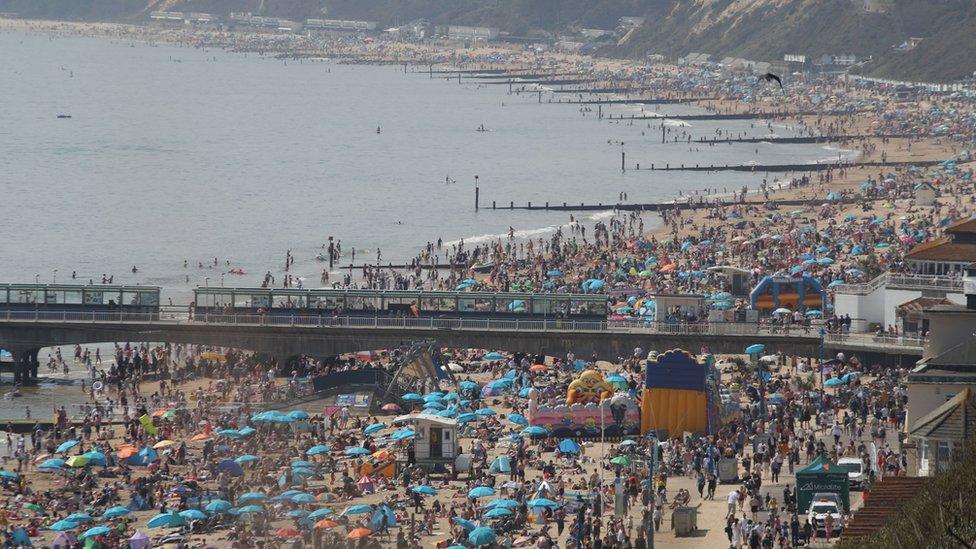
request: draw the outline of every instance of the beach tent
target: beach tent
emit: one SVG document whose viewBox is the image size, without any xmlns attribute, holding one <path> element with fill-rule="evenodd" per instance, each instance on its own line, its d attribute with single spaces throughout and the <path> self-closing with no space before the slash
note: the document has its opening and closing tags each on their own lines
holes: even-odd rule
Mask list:
<svg viewBox="0 0 976 549">
<path fill-rule="evenodd" d="M 151 542 L 149 537 L 144 533 L 140 531 L 136 531 L 129 539 L 129 545 L 130 549 L 151 549 Z"/>
<path fill-rule="evenodd" d="M 819 456 L 818 458 L 796 473 L 796 484 L 798 508 L 800 513 L 806 513 L 812 502 L 815 493 L 835 493 L 839 495 L 845 510 L 850 510 L 849 485 L 848 470 L 844 467 L 829 461 L 825 456 Z"/>
<path fill-rule="evenodd" d="M 375 492 L 375 487 L 373 482 L 368 476 L 364 476 L 356 483 L 362 494 L 367 494 Z"/>
<path fill-rule="evenodd" d="M 558 446 L 560 452 L 567 454 L 578 454 L 580 450 L 580 445 L 572 439 L 566 438 L 561 441 Z"/>
<path fill-rule="evenodd" d="M 158 453 L 152 447 L 144 447 L 135 454 L 128 458 L 127 461 L 130 465 L 139 466 L 148 466 L 149 464 L 158 460 Z"/>
<path fill-rule="evenodd" d="M 388 505 L 382 504 L 375 511 L 369 521 L 369 528 L 374 531 L 379 531 L 382 525 L 383 517 L 386 516 L 387 520 L 387 527 L 396 527 L 397 525 L 396 516 L 392 508 Z"/>
<path fill-rule="evenodd" d="M 510 460 L 508 456 L 497 456 L 492 462 L 489 468 L 489 472 L 494 474 L 511 472 L 511 467 Z"/>
</svg>

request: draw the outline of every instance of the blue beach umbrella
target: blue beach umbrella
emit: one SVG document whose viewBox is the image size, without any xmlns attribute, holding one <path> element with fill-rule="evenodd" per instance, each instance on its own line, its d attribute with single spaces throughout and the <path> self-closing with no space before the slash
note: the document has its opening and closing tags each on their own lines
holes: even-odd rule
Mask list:
<svg viewBox="0 0 976 549">
<path fill-rule="evenodd" d="M 98 526 L 90 528 L 80 535 L 79 538 L 88 538 L 90 537 L 107 535 L 113 531 L 112 528 L 105 526 Z"/>
<path fill-rule="evenodd" d="M 106 520 L 111 519 L 117 518 L 128 514 L 131 512 L 128 508 L 121 506 L 114 506 L 109 508 L 103 513 L 102 518 Z"/>
<path fill-rule="evenodd" d="M 92 516 L 87 513 L 83 512 L 77 512 L 68 516 L 63 520 L 79 523 L 88 522 L 92 522 L 95 520 Z"/>
<path fill-rule="evenodd" d="M 177 513 L 183 518 L 191 520 L 203 520 L 207 518 L 207 515 L 203 512 L 199 510 L 195 509 L 189 509 Z"/>
<path fill-rule="evenodd" d="M 290 465 L 293 468 L 315 468 L 316 464 L 306 460 L 293 460 Z"/>
<path fill-rule="evenodd" d="M 220 513 L 225 512 L 232 508 L 232 504 L 228 501 L 221 499 L 217 499 L 210 502 L 204 507 L 206 511 L 213 513 Z"/>
<path fill-rule="evenodd" d="M 306 493 L 300 493 L 295 495 L 290 498 L 293 503 L 300 504 L 314 503 L 315 497 L 310 494 Z"/>
<path fill-rule="evenodd" d="M 460 423 L 465 423 L 477 420 L 480 416 L 475 413 L 466 413 L 458 416 L 456 420 Z"/>
<path fill-rule="evenodd" d="M 517 501 L 512 499 L 500 499 L 489 502 L 484 506 L 487 508 L 507 508 L 509 509 L 518 507 L 521 504 Z"/>
<path fill-rule="evenodd" d="M 468 492 L 468 497 L 476 499 L 493 496 L 495 495 L 495 490 L 488 486 L 479 486 L 472 489 Z"/>
<path fill-rule="evenodd" d="M 174 512 L 170 512 L 157 515 L 149 520 L 147 524 L 148 528 L 172 528 L 185 526 L 187 523 L 185 518 Z"/>
<path fill-rule="evenodd" d="M 38 467 L 40 469 L 61 469 L 65 467 L 65 460 L 60 458 L 51 458 L 53 459 L 48 459 L 41 463 Z"/>
<path fill-rule="evenodd" d="M 62 531 L 72 530 L 78 528 L 79 523 L 73 521 L 65 520 L 61 520 L 50 525 L 48 529 L 61 532 Z"/>
<path fill-rule="evenodd" d="M 404 394 L 401 398 L 404 400 L 411 401 L 420 401 L 424 400 L 422 396 L 416 393 L 408 393 Z"/>
<path fill-rule="evenodd" d="M 287 517 L 295 519 L 301 519 L 306 517 L 310 514 L 308 511 L 301 509 L 295 509 L 286 513 Z"/>
<path fill-rule="evenodd" d="M 496 537 L 495 531 L 490 528 L 481 526 L 471 531 L 468 536 L 468 541 L 477 547 L 491 544 L 495 541 Z"/>
<path fill-rule="evenodd" d="M 497 412 L 492 409 L 488 408 L 482 408 L 478 410 L 475 413 L 480 416 L 492 416 L 497 414 Z"/>
<path fill-rule="evenodd" d="M 308 413 L 302 410 L 294 410 L 287 413 L 287 416 L 292 419 L 300 421 L 303 420 L 308 420 L 310 417 Z"/>
<path fill-rule="evenodd" d="M 523 415 L 515 413 L 509 414 L 507 419 L 511 422 L 517 425 L 526 426 L 528 425 L 528 421 Z"/>
<path fill-rule="evenodd" d="M 265 509 L 258 505 L 248 505 L 239 508 L 236 514 L 240 515 L 255 514 L 264 513 Z"/>
<path fill-rule="evenodd" d="M 416 432 L 412 429 L 407 428 L 394 432 L 390 437 L 391 440 L 396 441 L 402 440 L 416 436 Z"/>
<path fill-rule="evenodd" d="M 80 442 L 77 440 L 69 440 L 62 443 L 56 448 L 55 453 L 64 453 L 78 445 Z"/>
<path fill-rule="evenodd" d="M 558 446 L 559 450 L 564 453 L 577 454 L 580 450 L 580 445 L 572 439 L 567 438 L 561 441 Z"/>
<path fill-rule="evenodd" d="M 558 503 L 552 500 L 545 498 L 538 498 L 527 501 L 527 505 L 530 507 L 544 507 L 553 508 L 558 507 Z"/>
<path fill-rule="evenodd" d="M 366 455 L 372 453 L 368 449 L 361 447 L 357 447 L 353 446 L 351 447 L 347 447 L 344 452 L 345 455 L 354 456 Z"/>
<path fill-rule="evenodd" d="M 484 517 L 489 518 L 496 518 L 508 516 L 513 515 L 511 510 L 505 508 L 499 507 L 491 509 L 484 514 Z"/>
<path fill-rule="evenodd" d="M 356 504 L 358 505 L 353 505 L 345 509 L 342 514 L 344 515 L 348 515 L 365 514 L 374 511 L 370 505 L 362 504 Z"/>
<path fill-rule="evenodd" d="M 823 383 L 825 387 L 833 387 L 843 385 L 845 384 L 843 380 L 839 378 L 830 378 Z"/>
<path fill-rule="evenodd" d="M 308 514 L 306 518 L 313 520 L 317 520 L 325 517 L 334 514 L 333 510 L 329 508 L 320 508 Z"/>
<path fill-rule="evenodd" d="M 251 502 L 254 501 L 258 501 L 258 502 L 266 500 L 269 497 L 265 494 L 260 492 L 248 492 L 238 497 L 237 502 L 238 504 Z"/>
<path fill-rule="evenodd" d="M 522 435 L 533 436 L 540 436 L 548 434 L 548 431 L 544 428 L 540 426 L 531 426 L 522 430 L 521 433 Z"/>
<path fill-rule="evenodd" d="M 844 281 L 840 280 L 834 280 L 828 284 L 828 288 L 834 288 L 841 285 L 845 284 Z"/>
<path fill-rule="evenodd" d="M 255 462 L 259 461 L 260 458 L 258 456 L 250 454 L 244 454 L 233 460 L 239 464 Z"/>
<path fill-rule="evenodd" d="M 106 455 L 102 452 L 96 450 L 92 450 L 82 455 L 87 458 L 90 464 L 97 465 L 106 465 Z"/>
<path fill-rule="evenodd" d="M 455 523 L 463 527 L 466 531 L 471 531 L 478 527 L 475 523 L 469 520 L 461 518 L 460 516 L 456 516 L 452 518 Z"/>
<path fill-rule="evenodd" d="M 411 489 L 414 493 L 425 495 L 437 495 L 437 490 L 429 485 L 419 485 L 421 486 L 416 486 Z"/>
<path fill-rule="evenodd" d="M 745 354 L 758 354 L 762 353 L 765 349 L 765 345 L 756 343 L 758 344 L 752 344 L 745 348 Z"/>
<path fill-rule="evenodd" d="M 311 456 L 329 453 L 331 450 L 329 446 L 325 445 L 316 445 L 306 450 L 306 455 Z"/>
</svg>

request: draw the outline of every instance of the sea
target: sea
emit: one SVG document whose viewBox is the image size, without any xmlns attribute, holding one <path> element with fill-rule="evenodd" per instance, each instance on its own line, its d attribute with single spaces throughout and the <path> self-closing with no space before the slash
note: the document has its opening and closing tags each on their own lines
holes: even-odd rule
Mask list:
<svg viewBox="0 0 976 549">
<path fill-rule="evenodd" d="M 319 287 L 323 263 L 315 259 L 331 235 L 343 248 L 340 264 L 373 262 L 379 253 L 383 263 L 408 260 L 429 242 L 478 244 L 515 231 L 519 238 L 544 238 L 576 216 L 587 224 L 607 217 L 624 192 L 628 203 L 662 202 L 708 188 L 721 193 L 759 185 L 764 175 L 745 172 L 668 172 L 632 169 L 671 164 L 813 163 L 857 154 L 816 145 L 735 144 L 711 146 L 662 142 L 658 123 L 601 120 L 578 105 L 548 103 L 567 94 L 510 94 L 507 86 L 403 72 L 402 66 L 356 66 L 329 60 L 286 61 L 258 55 L 87 36 L 59 36 L 23 31 L 0 31 L 0 192 L 4 206 L 0 224 L 0 282 L 99 283 L 104 275 L 119 283 L 162 286 L 164 303 L 188 304 L 195 286 L 257 286 L 268 270 L 281 281 L 288 251 L 296 260 L 289 273 L 301 277 L 306 287 Z M 669 130 L 711 139 L 718 130 L 751 136 L 796 135 L 790 127 L 737 121 L 667 122 Z M 500 207 L 514 204 L 604 203 L 608 211 L 577 213 L 490 209 L 493 202 Z M 693 107 L 616 105 L 603 109 L 605 114 L 704 112 Z M 19 406 L 0 406 L 0 418 L 19 415 Z M 481 210 L 475 211 L 475 177 L 479 184 Z M 628 170 L 621 171 L 621 152 L 626 152 Z"/>
</svg>

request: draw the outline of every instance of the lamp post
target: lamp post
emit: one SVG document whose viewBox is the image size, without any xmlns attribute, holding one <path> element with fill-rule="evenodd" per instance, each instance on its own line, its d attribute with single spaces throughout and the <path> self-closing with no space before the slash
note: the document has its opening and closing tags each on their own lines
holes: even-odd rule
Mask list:
<svg viewBox="0 0 976 549">
<path fill-rule="evenodd" d="M 52 284 L 56 284 L 56 274 L 57 276 L 58 269 L 53 269 L 52 274 Z"/>
<path fill-rule="evenodd" d="M 35 274 L 35 284 L 39 284 L 39 274 Z"/>
</svg>

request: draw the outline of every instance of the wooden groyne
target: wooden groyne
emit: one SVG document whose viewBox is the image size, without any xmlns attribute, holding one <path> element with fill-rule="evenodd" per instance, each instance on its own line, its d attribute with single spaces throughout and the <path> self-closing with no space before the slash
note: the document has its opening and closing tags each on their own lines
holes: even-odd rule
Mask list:
<svg viewBox="0 0 976 549">
<path fill-rule="evenodd" d="M 577 72 L 565 72 L 561 73 L 553 72 L 544 72 L 540 73 L 519 73 L 513 74 L 509 73 L 493 74 L 472 74 L 464 77 L 469 79 L 486 80 L 495 80 L 516 79 L 516 83 L 524 79 L 548 79 L 560 77 L 570 77 L 581 78 L 585 76 Z"/>
<path fill-rule="evenodd" d="M 596 81 L 591 79 L 521 79 L 518 80 L 481 81 L 480 84 L 487 85 L 506 85 L 510 86 L 517 85 L 527 85 L 531 84 L 540 85 L 573 85 L 581 83 L 586 83 Z"/>
<path fill-rule="evenodd" d="M 758 143 L 781 144 L 810 144 L 872 139 L 912 138 L 912 134 L 878 134 L 876 135 L 859 135 L 809 136 L 783 137 L 728 138 L 714 138 L 708 139 L 701 137 L 697 140 L 691 140 L 692 143 L 706 144 L 739 143 Z M 688 141 L 683 141 L 679 140 L 678 143 L 688 143 Z"/>
<path fill-rule="evenodd" d="M 691 200 L 654 203 L 640 203 L 588 204 L 584 203 L 574 204 L 565 202 L 559 203 L 546 202 L 542 204 L 529 202 L 524 205 L 517 205 L 513 202 L 499 206 L 493 201 L 491 207 L 483 209 L 508 211 L 513 210 L 540 211 L 605 211 L 609 210 L 632 211 L 648 211 L 652 212 L 679 209 L 684 210 L 720 206 L 731 206 L 741 204 L 759 204 L 753 201 L 721 200 L 716 197 L 709 197 L 705 195 L 697 195 Z M 828 201 L 824 199 L 781 199 L 767 201 L 782 206 L 818 206 Z M 848 197 L 833 203 L 848 204 L 855 204 L 855 200 Z M 870 201 L 883 199 L 864 199 Z"/>
</svg>

